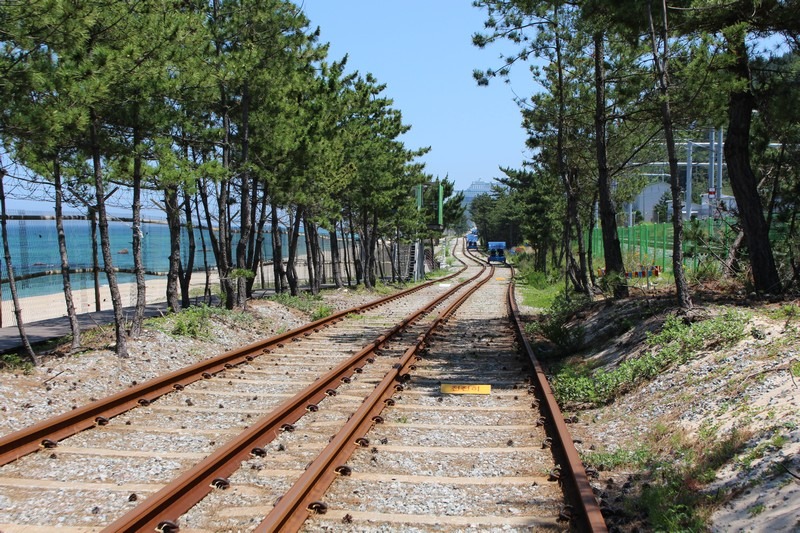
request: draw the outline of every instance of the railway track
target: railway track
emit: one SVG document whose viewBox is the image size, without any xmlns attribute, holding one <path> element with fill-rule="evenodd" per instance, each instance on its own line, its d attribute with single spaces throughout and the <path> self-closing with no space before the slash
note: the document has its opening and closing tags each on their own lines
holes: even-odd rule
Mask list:
<svg viewBox="0 0 800 533">
<path fill-rule="evenodd" d="M 332 318 L 227 354 L 105 401 L 95 402 L 61 418 L 0 439 L 0 504 L 0 530 L 6 533 L 64 526 L 76 531 L 215 531 L 342 530 L 430 528 L 434 523 L 463 530 L 464 526 L 556 530 L 588 524 L 595 530 L 603 530 L 585 512 L 566 506 L 558 477 L 579 468 L 555 468 L 550 447 L 559 448 L 545 432 L 538 405 L 547 398 L 529 379 L 528 361 L 515 350 L 514 332 L 503 317 L 509 280 L 482 265 L 471 267 L 449 283 L 430 283 L 401 298 L 340 313 Z M 441 384 L 492 384 L 492 394 L 476 396 L 442 394 Z"/>
</svg>

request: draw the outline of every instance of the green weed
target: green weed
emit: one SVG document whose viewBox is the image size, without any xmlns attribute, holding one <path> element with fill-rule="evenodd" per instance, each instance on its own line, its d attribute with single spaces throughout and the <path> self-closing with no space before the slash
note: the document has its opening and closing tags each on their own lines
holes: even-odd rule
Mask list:
<svg viewBox="0 0 800 533">
<path fill-rule="evenodd" d="M 765 507 L 763 503 L 759 503 L 747 509 L 749 515 L 751 518 L 756 516 L 762 513 L 765 509 Z"/>
<path fill-rule="evenodd" d="M 447 269 L 440 268 L 426 273 L 425 276 L 426 280 L 435 279 L 445 277 L 451 274 Z"/>
<path fill-rule="evenodd" d="M 187 337 L 199 339 L 210 339 L 211 333 L 212 318 L 223 319 L 243 327 L 251 326 L 255 320 L 249 313 L 229 310 L 222 308 L 201 305 L 187 308 L 166 316 L 147 319 L 144 323 L 148 326 L 176 337 Z"/>
<path fill-rule="evenodd" d="M 660 469 L 661 478 L 659 483 L 655 483 L 644 487 L 636 505 L 640 509 L 645 513 L 651 530 L 656 531 L 705 531 L 705 523 L 707 518 L 700 505 L 702 497 L 686 486 L 680 472 L 665 464 Z"/>
<path fill-rule="evenodd" d="M 597 452 L 593 451 L 581 453 L 581 458 L 585 464 L 592 466 L 599 470 L 612 470 L 621 467 L 630 467 L 641 468 L 653 461 L 653 456 L 651 452 L 645 448 L 641 448 L 636 450 L 628 450 L 620 449 L 613 452 Z"/>
<path fill-rule="evenodd" d="M 760 443 L 739 459 L 739 463 L 743 468 L 747 469 L 751 468 L 753 462 L 764 457 L 768 451 L 781 449 L 788 442 L 788 438 L 783 434 L 776 432 L 769 440 Z"/>
<path fill-rule="evenodd" d="M 519 285 L 523 299 L 523 305 L 535 308 L 544 309 L 551 307 L 560 290 L 559 286 L 553 285 L 541 288 L 531 285 Z"/>
<path fill-rule="evenodd" d="M 645 514 L 650 531 L 706 531 L 711 510 L 719 495 L 709 495 L 699 490 L 700 486 L 713 480 L 720 467 L 732 460 L 746 445 L 751 433 L 744 430 L 735 430 L 724 436 L 718 436 L 710 425 L 696 441 L 688 441 L 683 433 L 669 433 L 670 429 L 664 426 L 661 431 L 656 431 L 649 436 L 649 447 L 659 450 L 659 457 L 644 465 L 649 474 L 648 482 L 642 484 L 642 491 L 638 497 L 633 497 L 628 506 L 634 510 Z"/>
<path fill-rule="evenodd" d="M 779 308 L 769 312 L 768 315 L 772 318 L 776 320 L 785 320 L 787 323 L 794 320 L 798 319 L 800 316 L 800 305 L 799 305 L 793 303 L 791 304 L 784 305 Z"/>
<path fill-rule="evenodd" d="M 552 386 L 556 398 L 562 405 L 572 402 L 586 402 L 596 405 L 607 404 L 617 396 L 626 392 L 642 382 L 651 380 L 670 367 L 686 363 L 700 350 L 731 345 L 744 338 L 747 318 L 744 313 L 731 311 L 717 317 L 699 322 L 688 324 L 676 316 L 670 316 L 665 322 L 660 333 L 648 335 L 647 340 L 650 349 L 638 357 L 624 361 L 617 367 L 610 370 L 600 369 L 590 374 L 578 373 L 573 368 L 563 368 L 553 377 Z"/>
<path fill-rule="evenodd" d="M 171 335 L 178 336 L 189 337 L 199 339 L 206 339 L 210 338 L 211 332 L 211 323 L 210 319 L 213 314 L 212 308 L 205 306 L 199 306 L 185 309 L 174 315 L 173 327 L 170 331 Z"/>
<path fill-rule="evenodd" d="M 319 306 L 311 312 L 310 319 L 314 321 L 330 316 L 333 312 L 333 308 L 326 304 L 324 304 Z"/>
<path fill-rule="evenodd" d="M 528 334 L 540 334 L 554 343 L 563 350 L 567 351 L 577 348 L 583 341 L 584 331 L 580 324 L 567 329 L 566 325 L 576 312 L 587 304 L 589 300 L 587 296 L 579 294 L 566 295 L 563 291 L 557 294 L 547 312 L 542 314 L 539 321 L 528 323 L 525 328 Z"/>
<path fill-rule="evenodd" d="M 24 359 L 18 354 L 14 353 L 0 354 L 0 369 L 3 369 L 13 371 L 20 371 L 25 374 L 30 374 L 33 370 L 34 367 L 32 363 L 26 359 Z"/>
</svg>

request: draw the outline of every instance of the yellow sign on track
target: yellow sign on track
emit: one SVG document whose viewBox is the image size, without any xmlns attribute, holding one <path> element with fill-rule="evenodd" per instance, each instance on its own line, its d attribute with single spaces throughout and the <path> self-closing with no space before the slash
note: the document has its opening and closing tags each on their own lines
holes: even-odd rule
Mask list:
<svg viewBox="0 0 800 533">
<path fill-rule="evenodd" d="M 487 384 L 456 384 L 452 383 L 448 384 L 442 383 L 440 387 L 441 393 L 450 394 L 468 394 L 487 395 L 491 393 L 491 385 Z"/>
</svg>

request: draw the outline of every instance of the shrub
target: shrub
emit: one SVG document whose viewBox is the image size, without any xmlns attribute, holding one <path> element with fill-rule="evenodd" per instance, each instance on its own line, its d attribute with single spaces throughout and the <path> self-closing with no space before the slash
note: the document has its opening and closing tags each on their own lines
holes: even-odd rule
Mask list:
<svg viewBox="0 0 800 533">
<path fill-rule="evenodd" d="M 333 311 L 332 307 L 328 305 L 323 304 L 318 307 L 311 313 L 310 317 L 312 321 L 315 321 L 327 317 L 331 315 Z"/>
<path fill-rule="evenodd" d="M 0 355 L 0 369 L 6 369 L 14 371 L 21 370 L 24 374 L 28 374 L 32 372 L 34 367 L 29 361 L 22 358 L 19 354 L 13 353 L 9 353 Z"/>
<path fill-rule="evenodd" d="M 585 306 L 590 301 L 587 296 L 575 293 L 567 295 L 562 291 L 555 296 L 552 304 L 547 312 L 543 313 L 540 320 L 530 324 L 526 328 L 527 332 L 540 334 L 564 350 L 570 350 L 579 346 L 583 342 L 584 331 L 581 326 L 565 327 L 577 310 Z"/>
<path fill-rule="evenodd" d="M 669 367 L 686 363 L 700 350 L 716 347 L 732 345 L 745 337 L 748 317 L 744 312 L 729 311 L 719 316 L 690 324 L 674 315 L 667 318 L 659 333 L 648 335 L 646 342 L 651 348 L 638 357 L 626 360 L 612 370 L 599 369 L 592 374 L 586 373 L 580 374 L 571 367 L 562 368 L 552 379 L 553 392 L 558 402 L 563 404 L 570 402 L 583 402 L 599 405 L 609 403 L 616 397 L 633 388 L 636 384 L 653 379 Z"/>
<path fill-rule="evenodd" d="M 174 324 L 171 330 L 171 334 L 177 336 L 183 336 L 201 339 L 207 339 L 210 335 L 210 319 L 214 312 L 210 307 L 204 305 L 185 309 L 174 315 Z"/>
<path fill-rule="evenodd" d="M 312 321 L 320 319 L 328 316 L 334 311 L 331 307 L 325 303 L 322 297 L 318 295 L 313 295 L 309 293 L 301 293 L 301 296 L 292 296 L 289 294 L 278 294 L 270 297 L 269 299 L 277 302 L 287 307 L 297 309 L 308 314 Z"/>
</svg>

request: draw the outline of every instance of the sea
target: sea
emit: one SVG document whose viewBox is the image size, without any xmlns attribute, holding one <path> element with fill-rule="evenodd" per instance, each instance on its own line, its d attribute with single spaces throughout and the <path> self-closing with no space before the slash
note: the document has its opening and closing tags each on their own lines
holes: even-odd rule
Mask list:
<svg viewBox="0 0 800 533">
<path fill-rule="evenodd" d="M 24 220 L 12 219 L 7 221 L 8 240 L 19 297 L 38 296 L 61 293 L 63 289 L 60 267 L 60 259 L 55 220 Z M 70 269 L 88 269 L 89 272 L 71 274 L 72 289 L 93 288 L 91 230 L 90 220 L 64 220 L 64 228 Z M 143 223 L 141 227 L 142 237 L 142 257 L 146 271 L 166 274 L 168 270 L 169 242 L 169 229 L 165 223 Z M 109 222 L 109 228 L 113 266 L 122 269 L 133 269 L 132 237 L 132 226 L 129 222 Z M 216 266 L 207 229 L 202 230 L 206 245 L 205 253 L 201 243 L 201 230 L 195 228 L 196 249 L 194 263 L 194 270 L 203 270 L 207 263 L 211 268 Z M 0 250 L 1 277 L 0 296 L 3 300 L 11 300 L 5 254 Z M 267 234 L 264 241 L 262 257 L 267 261 L 272 260 L 271 236 Z M 188 257 L 188 234 L 184 228 L 181 239 L 183 264 L 186 265 Z M 101 271 L 100 276 L 101 285 L 107 283 L 102 255 L 98 235 L 98 259 Z M 134 274 L 118 272 L 119 283 L 134 282 Z M 300 237 L 298 254 L 305 254 L 305 240 Z M 286 232 L 282 232 L 284 255 L 288 249 Z M 47 275 L 35 276 L 46 272 L 53 272 Z M 148 275 L 153 279 L 160 276 Z"/>
</svg>

